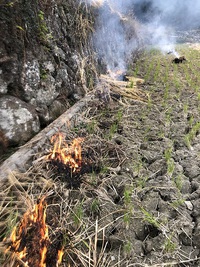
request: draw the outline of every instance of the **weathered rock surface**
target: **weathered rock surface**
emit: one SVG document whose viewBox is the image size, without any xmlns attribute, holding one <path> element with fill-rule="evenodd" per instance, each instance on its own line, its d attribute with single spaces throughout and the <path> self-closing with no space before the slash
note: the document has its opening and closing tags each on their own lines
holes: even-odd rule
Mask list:
<svg viewBox="0 0 200 267">
<path fill-rule="evenodd" d="M 38 117 L 42 128 L 60 115 L 73 103 L 84 96 L 86 90 L 87 82 L 85 78 L 85 72 L 90 73 L 91 83 L 95 75 L 95 68 L 91 71 L 89 64 L 93 63 L 90 41 L 90 32 L 92 27 L 93 19 L 89 10 L 86 11 L 85 6 L 78 1 L 57 1 L 51 0 L 43 2 L 27 1 L 21 0 L 8 4 L 7 1 L 2 1 L 1 5 L 0 22 L 0 99 L 6 95 L 10 95 L 15 97 L 15 103 L 17 98 L 27 103 L 26 110 L 31 110 L 33 105 L 39 116 L 32 115 L 33 124 L 37 125 L 36 129 L 32 133 L 38 131 Z M 26 141 L 30 135 L 29 128 L 23 128 L 24 135 L 20 137 L 11 138 L 10 128 L 18 128 L 16 120 L 11 120 L 4 114 L 1 120 L 0 131 L 2 131 L 17 144 L 18 142 L 22 143 Z M 9 104 L 14 98 L 8 98 Z M 0 111 L 3 112 L 4 108 Z"/>
<path fill-rule="evenodd" d="M 13 96 L 4 96 L 0 98 L 0 127 L 6 138 L 9 143 L 14 144 L 21 144 L 28 140 L 35 134 L 40 130 L 40 125 L 39 118 L 36 112 L 34 107 L 19 99 Z"/>
</svg>

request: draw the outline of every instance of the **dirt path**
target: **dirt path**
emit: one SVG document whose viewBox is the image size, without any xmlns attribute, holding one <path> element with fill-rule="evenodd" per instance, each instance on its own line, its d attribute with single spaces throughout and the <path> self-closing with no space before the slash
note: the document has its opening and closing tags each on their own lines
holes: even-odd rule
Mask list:
<svg viewBox="0 0 200 267">
<path fill-rule="evenodd" d="M 157 50 L 145 51 L 129 71 L 132 76 L 144 78 L 145 82 L 135 84 L 131 81 L 126 81 L 126 97 L 123 91 L 119 92 L 116 88 L 122 86 L 114 81 L 105 81 L 105 76 L 102 83 L 104 89 L 88 102 L 88 106 L 79 114 L 81 118 L 69 133 L 63 128 L 59 130 L 66 134 L 67 140 L 71 140 L 76 137 L 84 137 L 82 156 L 87 164 L 83 164 L 85 171 L 71 175 L 72 182 L 66 176 L 65 169 L 52 168 L 50 163 L 43 162 L 31 168 L 27 173 L 10 178 L 11 187 L 4 185 L 5 193 L 2 197 L 12 195 L 19 207 L 22 194 L 35 200 L 45 192 L 54 189 L 54 196 L 48 199 L 47 222 L 53 232 L 55 227 L 65 235 L 65 246 L 62 266 L 86 266 L 99 267 L 118 266 L 122 267 L 129 266 L 200 266 L 200 186 L 200 117 L 199 113 L 200 103 L 200 77 L 199 73 L 200 63 L 200 51 L 187 46 L 181 46 L 176 49 L 181 55 L 185 55 L 187 61 L 180 64 L 172 64 L 173 55 L 163 55 Z M 45 148 L 40 149 L 34 158 L 42 158 L 49 150 L 49 143 Z M 16 180 L 20 186 L 16 186 Z"/>
</svg>

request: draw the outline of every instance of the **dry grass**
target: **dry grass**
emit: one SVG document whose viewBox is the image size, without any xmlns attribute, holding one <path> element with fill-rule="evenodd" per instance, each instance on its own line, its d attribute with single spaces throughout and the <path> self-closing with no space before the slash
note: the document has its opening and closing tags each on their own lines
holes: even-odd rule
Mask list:
<svg viewBox="0 0 200 267">
<path fill-rule="evenodd" d="M 177 87 L 177 96 L 181 102 L 181 97 L 178 93 L 180 88 L 188 82 L 187 73 L 193 70 L 191 59 L 197 54 L 183 51 L 188 61 L 185 65 L 176 66 L 171 64 L 171 58 L 161 56 L 158 51 L 151 51 L 151 60 L 149 60 L 148 52 L 137 64 L 137 75 L 144 77 L 146 74 L 146 82 L 138 87 L 133 85 L 134 98 L 124 97 L 124 92 L 117 91 L 120 97 L 117 101 L 112 99 L 112 84 L 110 92 L 110 99 L 107 103 L 94 97 L 80 115 L 81 119 L 70 131 L 64 129 L 59 129 L 67 135 L 67 141 L 79 136 L 85 138 L 83 145 L 83 157 L 87 158 L 93 165 L 93 169 L 83 174 L 79 188 L 69 188 L 62 174 L 49 163 L 45 162 L 45 156 L 50 148 L 49 143 L 36 154 L 31 168 L 25 173 L 14 173 L 10 175 L 7 181 L 1 184 L 0 205 L 1 250 L 7 245 L 2 241 L 4 236 L 8 237 L 14 227 L 27 209 L 31 209 L 38 198 L 53 191 L 47 198 L 47 223 L 49 227 L 50 238 L 55 239 L 58 233 L 62 233 L 64 242 L 64 254 L 62 266 L 88 267 L 141 266 L 146 267 L 186 265 L 198 260 L 198 258 L 183 259 L 184 252 L 178 247 L 174 248 L 173 245 L 178 243 L 176 235 L 172 240 L 171 235 L 172 226 L 163 212 L 158 217 L 146 209 L 141 212 L 142 205 L 138 201 L 138 195 L 144 195 L 152 190 L 167 190 L 163 185 L 158 186 L 146 185 L 156 174 L 156 170 L 150 172 L 141 160 L 139 148 L 148 141 L 149 131 L 153 131 L 153 137 L 159 138 L 165 134 L 166 125 L 159 123 L 159 128 L 148 129 L 148 115 L 153 116 L 160 114 L 158 108 L 159 104 L 164 110 L 164 115 L 168 111 L 174 96 L 163 92 L 163 82 L 171 88 Z M 171 246 L 172 252 L 165 253 L 163 249 L 158 258 L 151 264 L 139 255 L 132 259 L 131 257 L 135 248 L 125 251 L 125 245 L 130 235 L 131 223 L 138 219 L 142 224 L 145 220 L 158 228 L 165 236 Z M 180 191 L 173 183 L 168 189 L 175 193 Z M 177 206 L 174 210 L 181 216 L 185 217 Z M 11 259 L 2 256 L 0 264 Z M 176 81 L 181 75 L 180 85 L 176 85 Z M 154 93 L 161 87 L 160 96 Z M 155 62 L 157 69 L 151 65 L 151 61 Z M 144 180 L 147 172 L 149 178 Z M 147 92 L 151 97 L 147 99 Z M 166 149 L 159 147 L 160 151 Z M 171 203 L 167 203 L 169 209 Z M 11 267 L 15 263 L 9 263 Z M 147 91 L 148 82 L 150 84 Z M 173 117 L 173 113 L 168 114 Z M 177 194 L 177 199 L 181 196 Z M 117 234 L 112 234 L 117 230 Z M 198 81 L 198 72 L 196 76 Z"/>
</svg>

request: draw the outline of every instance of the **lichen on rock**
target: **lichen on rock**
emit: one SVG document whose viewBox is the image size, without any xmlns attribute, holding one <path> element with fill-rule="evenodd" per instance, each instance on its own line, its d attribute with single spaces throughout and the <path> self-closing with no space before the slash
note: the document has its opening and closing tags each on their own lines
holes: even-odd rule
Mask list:
<svg viewBox="0 0 200 267">
<path fill-rule="evenodd" d="M 4 96 L 0 98 L 0 129 L 4 132 L 7 139 L 11 144 L 22 144 L 29 139 L 40 130 L 40 125 L 39 118 L 36 112 L 33 107 L 17 98 L 12 96 Z"/>
<path fill-rule="evenodd" d="M 18 106 L 17 111 L 9 108 L 0 107 L 0 113 L 2 114 L 0 128 L 15 144 L 20 144 L 26 142 L 32 133 L 39 131 L 39 125 L 43 128 L 68 108 L 72 104 L 85 95 L 87 84 L 87 80 L 84 74 L 90 67 L 88 62 L 93 62 L 93 52 L 90 40 L 90 34 L 92 30 L 93 20 L 92 12 L 87 8 L 87 13 L 85 4 L 80 4 L 79 0 L 61 1 L 48 0 L 44 3 L 40 1 L 15 1 L 9 5 L 3 0 L 1 4 L 0 25 L 0 98 L 1 104 L 5 98 L 10 107 L 12 100 L 15 104 L 19 101 L 20 105 L 25 105 L 25 111 Z M 20 124 L 23 130 L 23 134 L 19 139 L 10 129 L 17 128 Z M 91 79 L 96 76 L 96 71 L 94 67 L 90 72 Z M 26 124 L 27 120 L 32 122 L 31 130 Z M 34 116 L 29 112 L 34 108 Z M 23 114 L 26 118 L 23 122 Z M 86 58 L 91 60 L 84 61 Z M 6 95 L 15 97 L 7 97 Z"/>
</svg>

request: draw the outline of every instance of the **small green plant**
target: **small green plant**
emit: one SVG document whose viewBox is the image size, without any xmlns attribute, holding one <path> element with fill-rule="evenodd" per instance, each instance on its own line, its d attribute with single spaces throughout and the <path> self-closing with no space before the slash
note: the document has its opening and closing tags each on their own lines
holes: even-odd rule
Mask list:
<svg viewBox="0 0 200 267">
<path fill-rule="evenodd" d="M 167 83 L 165 86 L 164 93 L 163 104 L 166 105 L 166 103 L 169 97 L 169 86 Z"/>
<path fill-rule="evenodd" d="M 108 166 L 104 165 L 102 165 L 101 168 L 100 173 L 102 174 L 106 174 L 109 170 Z"/>
<path fill-rule="evenodd" d="M 116 115 L 116 120 L 118 124 L 121 122 L 123 115 L 123 111 L 122 110 L 118 110 L 117 114 Z"/>
<path fill-rule="evenodd" d="M 171 161 L 172 153 L 172 147 L 167 148 L 164 152 L 164 156 L 167 163 L 170 159 Z"/>
<path fill-rule="evenodd" d="M 197 97 L 198 103 L 200 100 L 200 92 L 198 92 Z"/>
<path fill-rule="evenodd" d="M 200 129 L 200 122 L 196 122 L 198 123 L 195 123 L 189 132 L 185 137 L 184 139 L 185 143 L 188 148 L 191 148 L 191 142 L 193 141 Z"/>
<path fill-rule="evenodd" d="M 124 250 L 125 255 L 130 255 L 133 248 L 133 246 L 131 242 L 130 241 L 126 241 L 126 242 L 123 247 L 123 252 Z"/>
<path fill-rule="evenodd" d="M 181 191 L 183 184 L 183 179 L 182 174 L 179 174 L 178 176 L 174 178 L 174 182 L 179 191 Z"/>
<path fill-rule="evenodd" d="M 169 125 L 172 119 L 171 116 L 172 118 L 172 111 L 173 113 L 172 108 L 168 108 L 165 113 L 165 115 L 166 121 Z"/>
<path fill-rule="evenodd" d="M 12 1 L 7 4 L 7 6 L 11 7 L 15 6 L 14 5 L 18 0 L 14 1 Z"/>
<path fill-rule="evenodd" d="M 142 175 L 140 178 L 139 176 L 139 179 L 137 181 L 137 186 L 142 189 L 143 188 L 145 187 L 146 183 L 148 180 L 148 176 L 143 177 Z"/>
<path fill-rule="evenodd" d="M 49 40 L 53 38 L 51 34 L 50 32 L 49 34 L 49 30 L 45 21 L 44 14 L 44 12 L 40 10 L 38 14 L 38 24 L 39 36 L 40 40 L 44 42 L 48 42 Z"/>
<path fill-rule="evenodd" d="M 87 179 L 88 183 L 89 183 L 94 186 L 96 186 L 98 181 L 98 179 L 96 173 L 94 171 L 89 175 L 88 176 L 88 181 Z"/>
<path fill-rule="evenodd" d="M 172 158 L 168 161 L 167 162 L 167 172 L 170 177 L 172 176 L 175 168 L 174 160 Z"/>
<path fill-rule="evenodd" d="M 100 211 L 100 204 L 98 199 L 94 199 L 91 204 L 90 207 L 91 213 L 94 215 L 98 214 Z"/>
<path fill-rule="evenodd" d="M 95 133 L 96 125 L 97 127 L 97 122 L 94 120 L 91 121 L 87 124 L 86 129 L 89 134 L 94 134 Z"/>
<path fill-rule="evenodd" d="M 134 86 L 134 82 L 132 81 L 131 80 L 127 87 L 129 88 L 133 88 Z"/>
<path fill-rule="evenodd" d="M 174 208 L 175 208 L 175 209 L 184 204 L 185 200 L 186 199 L 180 197 L 180 199 L 179 197 L 176 201 L 175 199 L 172 203 L 169 204 Z"/>
<path fill-rule="evenodd" d="M 127 228 L 130 224 L 133 211 L 132 197 L 132 193 L 133 189 L 131 185 L 130 187 L 125 188 L 124 192 L 124 196 L 123 198 L 125 209 L 125 213 L 123 219 L 123 220 L 126 225 Z"/>
<path fill-rule="evenodd" d="M 175 167 L 174 161 L 172 157 L 172 149 L 173 151 L 172 147 L 170 147 L 166 149 L 164 153 L 164 155 L 167 165 L 167 172 L 170 177 L 171 177 L 174 171 Z"/>
<path fill-rule="evenodd" d="M 170 253 L 174 252 L 176 248 L 176 244 L 172 241 L 173 235 L 173 233 L 171 236 L 166 238 L 164 245 L 164 249 L 166 253 Z"/>
<path fill-rule="evenodd" d="M 193 114 L 191 117 L 190 115 L 189 122 L 189 126 L 192 127 L 194 120 Z"/>
<path fill-rule="evenodd" d="M 109 130 L 108 134 L 107 135 L 107 139 L 110 140 L 113 138 L 113 137 L 117 132 L 119 128 L 121 120 L 122 120 L 123 113 L 122 110 L 119 110 L 114 117 L 113 122 L 110 127 Z"/>
<path fill-rule="evenodd" d="M 152 99 L 150 94 L 148 94 L 147 97 L 148 97 L 148 101 L 147 106 L 150 111 L 152 107 Z"/>
<path fill-rule="evenodd" d="M 124 203 L 127 208 L 131 203 L 132 201 L 132 193 L 133 189 L 131 187 L 129 188 L 125 188 L 124 192 L 124 196 L 123 200 L 124 198 Z"/>
<path fill-rule="evenodd" d="M 184 138 L 185 145 L 186 145 L 188 149 L 191 149 L 191 141 L 189 137 L 189 135 L 186 135 Z"/>
<path fill-rule="evenodd" d="M 3 234 L 3 236 L 0 236 L 0 238 L 8 237 L 10 235 L 14 228 L 17 224 L 19 215 L 17 211 L 14 211 L 10 212 L 10 213 L 7 219 L 6 220 L 6 230 Z"/>
<path fill-rule="evenodd" d="M 132 212 L 130 211 L 126 211 L 123 217 L 123 220 L 127 228 L 129 226 L 131 222 Z"/>
<path fill-rule="evenodd" d="M 46 70 L 41 68 L 40 71 L 40 79 L 43 80 L 47 79 L 47 71 Z"/>
<path fill-rule="evenodd" d="M 83 217 L 83 208 L 82 203 L 79 203 L 75 208 L 73 215 L 73 220 L 75 224 L 76 225 L 80 225 L 82 221 Z"/>
<path fill-rule="evenodd" d="M 117 123 L 113 123 L 110 127 L 108 135 L 108 140 L 111 140 L 116 133 L 118 128 L 118 124 Z"/>
<path fill-rule="evenodd" d="M 154 75 L 154 82 L 157 82 L 159 80 L 160 68 L 160 64 L 158 63 L 155 70 Z"/>
<path fill-rule="evenodd" d="M 137 63 L 135 67 L 134 74 L 132 74 L 136 77 L 138 75 L 139 69 L 139 65 Z"/>
<path fill-rule="evenodd" d="M 161 225 L 159 221 L 150 213 L 142 207 L 141 206 L 141 210 L 144 216 L 144 221 L 145 221 L 159 229 L 160 227 L 161 229 Z"/>
</svg>

